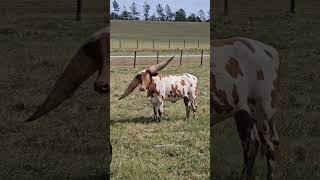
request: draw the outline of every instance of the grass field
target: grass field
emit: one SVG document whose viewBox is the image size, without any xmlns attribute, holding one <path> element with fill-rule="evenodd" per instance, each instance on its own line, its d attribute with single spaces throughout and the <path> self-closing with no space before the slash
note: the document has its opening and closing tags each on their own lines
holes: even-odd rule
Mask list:
<svg viewBox="0 0 320 180">
<path fill-rule="evenodd" d="M 304 180 L 315 180 L 320 179 L 320 158 L 319 154 L 320 150 L 320 78 L 319 74 L 320 64 L 320 25 L 319 16 L 286 16 L 245 17 L 236 17 L 217 18 L 215 26 L 211 26 L 211 36 L 215 38 L 224 38 L 234 36 L 243 36 L 257 39 L 274 46 L 278 49 L 281 55 L 281 83 L 282 99 L 279 111 L 276 116 L 278 129 L 280 134 L 280 153 L 278 154 L 277 179 L 282 180 L 291 180 L 295 179 Z M 242 165 L 242 149 L 233 119 L 228 121 L 218 124 L 212 128 L 211 139 L 211 170 L 213 175 L 212 179 L 228 180 L 236 179 L 240 176 Z M 264 157 L 258 156 L 255 169 L 256 179 L 265 179 L 266 169 L 265 167 L 266 163 Z"/>
<path fill-rule="evenodd" d="M 145 93 L 136 90 L 125 99 L 120 101 L 117 100 L 123 92 L 132 79 L 138 72 L 154 62 L 145 60 L 144 63 L 134 68 L 123 63 L 124 59 L 120 61 L 117 59 L 111 60 L 111 139 L 114 150 L 111 175 L 113 179 L 208 179 L 209 175 L 209 74 L 209 58 L 204 58 L 204 66 L 200 68 L 198 62 L 191 59 L 186 60 L 182 67 L 178 67 L 178 57 L 176 60 L 165 69 L 160 72 L 162 74 L 177 74 L 186 72 L 190 72 L 199 78 L 200 84 L 200 94 L 198 98 L 198 112 L 196 120 L 188 122 L 184 121 L 185 115 L 185 108 L 182 100 L 175 103 L 166 102 L 164 109 L 165 114 L 164 119 L 161 123 L 153 122 L 152 119 L 153 111 L 151 103 L 148 100 Z M 161 57 L 160 62 L 166 59 Z M 131 58 L 126 60 L 131 62 Z"/>
<path fill-rule="evenodd" d="M 112 20 L 111 23 L 111 49 L 118 49 L 120 46 L 120 39 L 121 41 L 121 49 L 137 49 L 137 39 L 138 41 L 138 49 L 153 49 L 153 40 L 155 41 L 154 49 L 169 49 L 169 39 L 170 41 L 170 49 L 184 49 L 184 39 L 185 41 L 185 48 L 189 49 L 194 48 L 198 48 L 198 39 L 199 41 L 199 49 L 209 49 L 209 29 L 210 23 L 201 23 L 179 22 L 144 22 L 134 21 Z"/>
<path fill-rule="evenodd" d="M 82 22 L 76 22 L 70 17 L 57 15 L 52 17 L 34 14 L 32 16 L 2 16 L 0 27 L 0 52 L 1 56 L 0 65 L 1 80 L 0 85 L 1 118 L 0 125 L 0 160 L 0 179 L 33 179 L 37 180 L 52 179 L 105 179 L 107 164 L 105 160 L 108 148 L 105 137 L 106 132 L 105 121 L 106 123 L 105 97 L 93 92 L 93 84 L 95 77 L 90 78 L 72 97 L 59 107 L 36 122 L 28 123 L 23 122 L 46 97 L 47 93 L 51 90 L 54 82 L 59 76 L 66 64 L 80 46 L 90 34 L 105 26 L 105 19 L 84 17 Z"/>
</svg>

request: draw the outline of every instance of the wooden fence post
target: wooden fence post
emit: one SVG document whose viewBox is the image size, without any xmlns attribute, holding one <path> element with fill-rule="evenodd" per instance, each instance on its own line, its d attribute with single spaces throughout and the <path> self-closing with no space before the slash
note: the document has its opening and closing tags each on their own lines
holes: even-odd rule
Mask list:
<svg viewBox="0 0 320 180">
<path fill-rule="evenodd" d="M 182 51 L 181 49 L 180 58 L 180 67 L 182 64 Z"/>
<path fill-rule="evenodd" d="M 290 0 L 290 13 L 295 14 L 296 13 L 295 8 L 295 0 Z"/>
<path fill-rule="evenodd" d="M 134 69 L 136 65 L 136 50 L 134 53 Z"/>
<path fill-rule="evenodd" d="M 185 47 L 185 39 L 184 41 L 184 49 Z"/>
<path fill-rule="evenodd" d="M 201 66 L 202 68 L 203 60 L 203 49 L 201 52 Z"/>
<path fill-rule="evenodd" d="M 159 62 L 159 51 L 157 51 L 157 65 Z"/>
<path fill-rule="evenodd" d="M 155 46 L 154 41 L 154 39 L 153 42 L 153 49 L 155 48 L 154 44 Z"/>
<path fill-rule="evenodd" d="M 139 48 L 138 43 L 138 39 L 136 43 L 136 48 L 138 49 Z"/>
<path fill-rule="evenodd" d="M 229 14 L 229 4 L 228 0 L 224 0 L 224 14 L 227 15 Z"/>
<path fill-rule="evenodd" d="M 82 0 L 77 0 L 77 4 L 76 17 L 76 21 L 80 21 L 81 19 L 82 4 Z"/>
<path fill-rule="evenodd" d="M 121 39 L 119 39 L 119 49 L 121 49 Z"/>
</svg>

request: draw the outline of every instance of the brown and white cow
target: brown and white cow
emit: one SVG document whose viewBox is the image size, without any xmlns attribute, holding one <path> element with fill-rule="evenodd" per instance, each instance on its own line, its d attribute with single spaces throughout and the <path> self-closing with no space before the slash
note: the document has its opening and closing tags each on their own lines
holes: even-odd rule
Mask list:
<svg viewBox="0 0 320 180">
<path fill-rule="evenodd" d="M 242 143 L 244 154 L 244 165 L 241 177 L 242 180 L 253 178 L 252 171 L 259 143 L 263 144 L 265 154 L 267 161 L 267 176 L 268 180 L 273 179 L 275 162 L 275 150 L 277 150 L 279 143 L 279 138 L 273 117 L 276 111 L 276 105 L 279 100 L 279 82 L 278 78 L 279 62 L 279 54 L 276 49 L 259 41 L 240 37 L 211 41 L 211 103 L 211 126 L 230 117 L 234 117 L 236 122 L 238 133 Z"/>
<path fill-rule="evenodd" d="M 98 71 L 98 75 L 96 80 L 94 84 L 94 90 L 98 92 L 103 94 L 107 94 L 110 92 L 109 79 L 109 56 L 110 40 L 109 26 L 102 29 L 91 35 L 87 41 L 81 47 L 73 57 L 58 80 L 56 82 L 53 88 L 49 94 L 46 99 L 37 109 L 26 121 L 27 122 L 33 121 L 48 113 L 62 103 L 73 94 L 73 93 L 83 82 L 97 71 Z M 111 163 L 112 148 L 110 143 L 110 161 Z"/>
<path fill-rule="evenodd" d="M 120 100 L 130 94 L 136 87 L 140 85 L 140 91 L 147 91 L 147 96 L 153 105 L 154 115 L 154 120 L 161 121 L 163 112 L 164 101 L 169 101 L 174 103 L 183 98 L 186 110 L 186 120 L 189 119 L 190 113 L 191 108 L 193 112 L 193 118 L 195 118 L 195 114 L 197 107 L 196 99 L 199 90 L 197 77 L 191 74 L 186 73 L 179 75 L 158 75 L 158 71 L 164 68 L 171 62 L 174 56 L 167 61 L 152 66 L 147 69 L 140 71 L 134 78 L 127 88 L 123 95 L 118 99 Z"/>
</svg>

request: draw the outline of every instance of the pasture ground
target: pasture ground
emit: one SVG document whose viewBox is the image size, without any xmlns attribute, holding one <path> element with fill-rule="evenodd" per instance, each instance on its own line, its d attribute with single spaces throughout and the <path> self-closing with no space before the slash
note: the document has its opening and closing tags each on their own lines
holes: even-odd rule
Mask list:
<svg viewBox="0 0 320 180">
<path fill-rule="evenodd" d="M 141 70 L 156 62 L 152 59 L 144 58 L 135 69 L 131 66 L 132 58 L 115 59 L 111 58 L 111 92 L 110 96 L 111 108 L 111 140 L 113 147 L 113 161 L 111 167 L 111 174 L 113 179 L 209 179 L 209 81 L 209 57 L 205 57 L 203 67 L 199 68 L 199 61 L 190 58 L 186 58 L 182 67 L 179 67 L 179 58 L 175 58 L 168 67 L 159 72 L 162 74 L 176 74 L 188 72 L 193 74 L 199 78 L 200 86 L 200 94 L 198 98 L 198 110 L 196 119 L 188 122 L 184 121 L 185 115 L 185 111 L 183 99 L 175 103 L 165 102 L 164 109 L 165 115 L 161 123 L 153 122 L 152 119 L 153 112 L 152 105 L 146 97 L 146 93 L 135 90 L 123 100 L 119 101 L 118 99 L 136 74 Z M 169 58 L 161 58 L 161 62 Z"/>
<path fill-rule="evenodd" d="M 281 81 L 282 100 L 276 117 L 276 121 L 280 135 L 280 151 L 278 155 L 278 162 L 276 175 L 276 179 L 283 180 L 290 180 L 294 179 L 305 180 L 315 180 L 320 179 L 320 158 L 319 154 L 320 150 L 320 77 L 319 73 L 320 65 L 320 16 L 303 16 L 297 13 L 297 16 L 286 16 L 286 15 L 255 17 L 217 17 L 215 25 L 211 26 L 211 37 L 218 38 L 225 38 L 233 36 L 243 36 L 253 38 L 272 45 L 278 49 L 281 55 L 281 67 L 280 71 Z M 236 180 L 240 176 L 243 161 L 241 144 L 239 140 L 234 121 L 230 119 L 226 122 L 218 124 L 211 129 L 211 170 L 213 175 L 213 179 L 228 180 Z M 265 179 L 266 170 L 266 166 L 265 158 L 258 155 L 254 172 L 256 179 Z"/>
<path fill-rule="evenodd" d="M 58 15 L 54 16 L 38 15 L 26 16 L 29 11 L 26 7 L 25 15 L 17 16 L 13 15 L 0 17 L 0 56 L 0 101 L 1 105 L 0 112 L 0 144 L 0 179 L 29 179 L 39 180 L 50 179 L 105 179 L 107 171 L 106 155 L 109 151 L 106 142 L 106 127 L 105 123 L 107 117 L 105 107 L 107 98 L 93 91 L 94 76 L 84 83 L 71 98 L 51 112 L 37 121 L 29 123 L 23 122 L 45 98 L 67 63 L 87 37 L 99 29 L 105 26 L 105 19 L 85 16 L 81 22 L 75 22 L 71 16 Z"/>
<path fill-rule="evenodd" d="M 210 24 L 208 22 L 204 23 L 176 22 L 155 22 L 133 21 L 115 20 L 111 20 L 111 41 L 110 41 L 112 49 L 119 49 L 119 39 L 121 39 L 121 49 L 136 49 L 136 40 L 139 40 L 139 44 L 138 49 L 153 49 L 153 39 L 155 42 L 155 49 L 169 49 L 169 45 L 168 40 L 170 40 L 170 49 L 184 49 L 183 40 L 186 40 L 186 49 L 196 49 L 198 46 L 198 40 L 200 41 L 199 46 L 200 49 L 210 49 L 209 40 L 209 28 Z"/>
</svg>

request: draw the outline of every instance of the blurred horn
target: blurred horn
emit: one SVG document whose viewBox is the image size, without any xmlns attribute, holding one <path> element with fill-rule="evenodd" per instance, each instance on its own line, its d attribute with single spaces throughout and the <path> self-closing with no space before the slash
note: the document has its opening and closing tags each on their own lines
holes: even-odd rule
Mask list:
<svg viewBox="0 0 320 180">
<path fill-rule="evenodd" d="M 140 74 L 136 75 L 135 77 L 131 82 L 123 94 L 118 100 L 120 100 L 124 98 L 130 94 L 140 83 L 141 85 Z"/>
<path fill-rule="evenodd" d="M 147 69 L 152 73 L 155 73 L 161 70 L 167 66 L 172 60 L 174 57 L 173 55 L 169 60 L 166 61 L 152 66 Z"/>
</svg>

